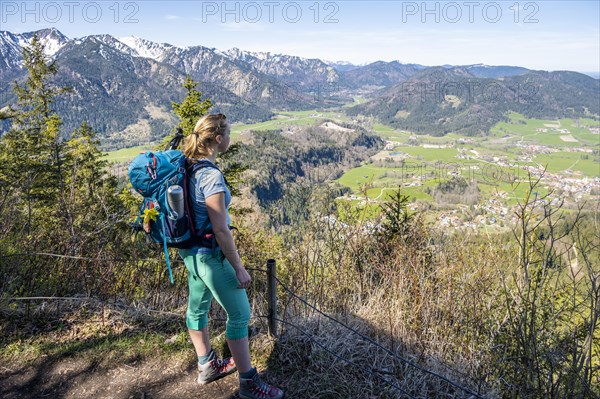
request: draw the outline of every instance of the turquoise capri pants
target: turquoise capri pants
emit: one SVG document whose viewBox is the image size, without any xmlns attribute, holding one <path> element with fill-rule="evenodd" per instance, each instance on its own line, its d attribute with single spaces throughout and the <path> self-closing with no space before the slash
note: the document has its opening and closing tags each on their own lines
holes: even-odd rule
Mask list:
<svg viewBox="0 0 600 399">
<path fill-rule="evenodd" d="M 187 251 L 181 251 L 188 273 L 189 298 L 186 316 L 186 326 L 192 330 L 200 330 L 208 325 L 208 316 L 213 296 L 227 313 L 226 330 L 226 338 L 232 340 L 244 339 L 248 334 L 248 324 L 250 317 L 250 308 L 246 290 L 238 288 L 239 282 L 232 266 L 219 249 L 214 253 L 198 253 L 186 254 Z"/>
</svg>

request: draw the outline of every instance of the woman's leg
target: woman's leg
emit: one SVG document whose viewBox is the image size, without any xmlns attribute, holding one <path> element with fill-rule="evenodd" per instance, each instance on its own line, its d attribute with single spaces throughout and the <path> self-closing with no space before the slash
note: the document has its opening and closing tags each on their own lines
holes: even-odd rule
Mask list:
<svg viewBox="0 0 600 399">
<path fill-rule="evenodd" d="M 253 399 L 264 398 L 281 399 L 284 395 L 283 391 L 262 381 L 255 369 L 251 368 L 248 338 L 248 324 L 250 317 L 250 307 L 245 289 L 238 289 L 238 282 L 234 269 L 221 253 L 215 256 L 209 255 L 197 255 L 206 266 L 206 272 L 202 279 L 209 288 L 215 298 L 227 313 L 226 334 L 227 341 L 240 375 L 240 386 L 239 397 L 243 399 Z"/>
<path fill-rule="evenodd" d="M 248 336 L 244 338 L 235 340 L 227 339 L 228 346 L 233 357 L 236 363 L 237 368 L 240 373 L 244 374 L 251 370 L 252 367 L 250 358 Z"/>
<path fill-rule="evenodd" d="M 211 349 L 208 327 L 208 314 L 213 296 L 209 288 L 201 278 L 206 274 L 206 265 L 199 261 L 197 255 L 192 255 L 184 257 L 184 261 L 188 270 L 188 281 L 189 293 L 188 306 L 186 316 L 186 325 L 196 352 L 198 357 L 208 355 Z"/>
<path fill-rule="evenodd" d="M 219 304 L 223 307 L 227 314 L 226 333 L 227 342 L 238 369 L 242 373 L 249 371 L 252 367 L 251 366 L 248 341 L 248 324 L 250 317 L 250 308 L 246 292 L 246 290 L 237 288 L 239 283 L 236 276 L 234 269 L 220 251 L 214 256 L 211 254 L 206 254 L 198 255 L 206 265 L 206 272 L 202 278 L 203 282 L 207 285 L 210 290 Z"/>
<path fill-rule="evenodd" d="M 199 254 L 194 254 L 189 256 L 185 256 L 184 260 L 188 273 L 189 298 L 186 319 L 186 324 L 198 358 L 198 367 L 199 371 L 197 382 L 202 385 L 209 383 L 223 377 L 232 372 L 236 369 L 235 362 L 231 358 L 219 359 L 215 352 L 211 350 L 210 339 L 208 328 L 208 314 L 213 296 L 209 287 L 205 282 L 211 266 L 207 264 L 207 258 Z"/>
<path fill-rule="evenodd" d="M 208 355 L 211 349 L 210 340 L 210 336 L 208 330 L 208 325 L 200 330 L 195 330 L 188 328 L 188 331 L 196 352 L 199 357 Z"/>
</svg>

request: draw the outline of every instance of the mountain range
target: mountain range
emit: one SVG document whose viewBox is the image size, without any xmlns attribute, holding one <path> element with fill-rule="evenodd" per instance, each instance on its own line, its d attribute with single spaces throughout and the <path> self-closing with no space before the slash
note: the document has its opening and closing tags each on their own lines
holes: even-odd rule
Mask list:
<svg viewBox="0 0 600 399">
<path fill-rule="evenodd" d="M 158 43 L 135 37 L 116 38 L 107 34 L 94 35 L 70 39 L 54 28 L 19 34 L 0 30 L 0 108 L 15 101 L 9 82 L 22 80 L 26 76 L 21 53 L 23 46 L 29 44 L 34 34 L 44 43 L 47 56 L 55 60 L 59 68 L 54 84 L 74 88 L 71 93 L 57 100 L 55 107 L 64 122 L 66 131 L 74 128 L 83 120 L 87 120 L 98 133 L 105 148 L 116 148 L 154 140 L 169 133 L 176 121 L 170 111 L 172 101 L 180 102 L 185 95 L 182 85 L 187 74 L 200 83 L 198 89 L 215 104 L 213 110 L 225 112 L 234 120 L 248 123 L 267 120 L 274 116 L 275 111 L 338 107 L 349 102 L 357 95 L 366 96 L 371 102 L 347 109 L 349 113 L 372 115 L 394 126 L 421 131 L 434 124 L 437 133 L 455 130 L 458 125 L 473 125 L 465 131 L 472 133 L 485 129 L 504 111 L 512 107 L 509 102 L 491 111 L 481 96 L 475 98 L 477 104 L 448 107 L 441 101 L 406 101 L 398 92 L 406 91 L 407 85 L 432 84 L 442 79 L 488 85 L 495 82 L 505 90 L 532 79 L 544 89 L 541 105 L 522 107 L 538 116 L 560 113 L 573 105 L 579 110 L 587 109 L 587 114 L 598 114 L 594 92 L 598 80 L 576 73 L 553 73 L 534 71 L 519 67 L 478 65 L 429 67 L 422 65 L 380 61 L 361 66 L 266 52 L 250 52 L 235 48 L 224 51 L 199 45 L 184 48 L 165 43 Z M 584 98 L 579 106 L 566 100 L 582 94 Z M 489 115 L 482 118 L 472 117 L 471 113 Z M 9 127 L 5 122 L 0 128 L 0 133 Z"/>
<path fill-rule="evenodd" d="M 493 78 L 476 77 L 470 67 L 430 67 L 422 70 L 403 81 L 380 90 L 373 97 L 371 101 L 349 108 L 346 112 L 351 115 L 371 115 L 386 125 L 420 134 L 430 134 L 440 136 L 452 132 L 470 136 L 487 134 L 492 126 L 498 122 L 506 120 L 509 112 L 517 112 L 529 118 L 554 119 L 567 117 L 572 118 L 586 117 L 598 120 L 600 113 L 600 80 L 576 72 L 564 71 L 551 72 L 543 71 L 529 71 L 523 74 Z"/>
</svg>

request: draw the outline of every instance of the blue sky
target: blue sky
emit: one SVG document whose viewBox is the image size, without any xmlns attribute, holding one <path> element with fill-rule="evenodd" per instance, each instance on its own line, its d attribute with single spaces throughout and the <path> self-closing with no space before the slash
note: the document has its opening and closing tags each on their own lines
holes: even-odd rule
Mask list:
<svg viewBox="0 0 600 399">
<path fill-rule="evenodd" d="M 361 64 L 380 60 L 429 65 L 482 63 L 492 65 L 518 65 L 534 69 L 583 71 L 588 72 L 600 71 L 600 1 L 443 1 L 433 2 L 411 1 L 227 1 L 45 1 L 29 2 L 0 0 L 0 29 L 19 33 L 47 27 L 55 27 L 71 38 L 93 34 L 106 33 L 119 37 L 133 35 L 154 41 L 183 46 L 200 45 L 225 50 L 234 47 L 251 51 L 264 51 L 337 61 L 342 60 Z"/>
</svg>

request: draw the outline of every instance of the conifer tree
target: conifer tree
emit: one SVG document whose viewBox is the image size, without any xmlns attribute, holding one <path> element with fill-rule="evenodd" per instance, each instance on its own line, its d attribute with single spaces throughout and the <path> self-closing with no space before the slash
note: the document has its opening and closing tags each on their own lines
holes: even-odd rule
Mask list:
<svg viewBox="0 0 600 399">
<path fill-rule="evenodd" d="M 11 122 L 11 128 L 2 138 L 0 145 L 0 162 L 3 166 L 0 170 L 0 179 L 7 184 L 17 199 L 21 198 L 25 200 L 28 212 L 27 227 L 31 225 L 31 219 L 34 208 L 47 208 L 58 196 L 63 180 L 61 162 L 61 155 L 64 144 L 60 132 L 62 122 L 51 108 L 54 98 L 69 89 L 56 87 L 49 81 L 57 72 L 57 67 L 54 61 L 49 61 L 44 52 L 44 46 L 35 34 L 30 45 L 23 48 L 24 64 L 28 72 L 28 77 L 22 85 L 14 82 L 13 89 L 17 97 L 16 108 L 11 105 L 5 113 Z"/>
<path fill-rule="evenodd" d="M 409 200 L 409 196 L 402 194 L 400 186 L 398 189 L 389 194 L 387 200 L 381 204 L 382 213 L 384 217 L 383 226 L 383 235 L 389 239 L 399 237 L 406 239 L 410 229 L 410 225 L 414 215 L 409 213 L 408 208 Z"/>
<path fill-rule="evenodd" d="M 70 139 L 66 144 L 66 163 L 69 168 L 68 176 L 70 187 L 81 187 L 84 194 L 89 197 L 93 197 L 95 192 L 102 183 L 104 172 L 108 166 L 108 162 L 102 159 L 105 153 L 99 149 L 100 142 L 96 137 L 95 132 L 88 123 L 84 121 L 79 128 L 74 131 Z"/>
<path fill-rule="evenodd" d="M 209 109 L 213 106 L 210 99 L 202 100 L 202 93 L 195 88 L 199 84 L 188 75 L 183 86 L 187 90 L 187 95 L 181 103 L 172 102 L 173 112 L 179 117 L 180 121 L 177 127 L 182 129 L 184 136 L 189 135 L 193 130 L 199 118 L 209 113 Z M 241 181 L 241 174 L 248 168 L 235 161 L 235 155 L 239 152 L 241 147 L 239 143 L 233 143 L 226 153 L 220 155 L 219 159 L 225 164 L 224 173 L 228 181 L 231 185 L 230 187 L 232 195 L 239 195 L 239 191 L 238 186 Z M 168 139 L 161 144 L 161 150 L 168 143 Z"/>
<path fill-rule="evenodd" d="M 0 140 L 0 180 L 3 184 L 2 194 L 13 197 L 5 202 L 15 209 L 23 211 L 25 228 L 30 233 L 33 219 L 41 235 L 72 230 L 71 223 L 87 214 L 103 215 L 114 210 L 105 205 L 98 209 L 98 195 L 103 190 L 102 198 L 110 202 L 117 198 L 115 180 L 105 175 L 107 162 L 102 160 L 104 154 L 99 148 L 99 143 L 91 126 L 85 122 L 65 139 L 66 134 L 61 133 L 62 120 L 51 108 L 54 99 L 69 89 L 57 87 L 50 82 L 58 69 L 54 61 L 49 61 L 44 52 L 44 46 L 34 34 L 31 44 L 23 49 L 23 56 L 28 75 L 23 84 L 14 83 L 13 89 L 17 97 L 16 106 L 10 106 L 8 112 L 12 127 Z M 87 227 L 94 225 L 88 221 Z"/>
<path fill-rule="evenodd" d="M 42 124 L 44 119 L 50 118 L 52 112 L 51 105 L 57 95 L 69 90 L 68 88 L 60 88 L 51 84 L 49 80 L 57 73 L 58 69 L 55 60 L 49 60 L 44 53 L 44 46 L 35 33 L 30 44 L 31 45 L 23 47 L 22 53 L 24 64 L 28 72 L 28 77 L 23 86 L 15 82 L 13 86 L 13 90 L 17 96 L 17 103 L 20 109 L 16 112 L 11 106 L 9 112 L 13 118 L 13 123 L 20 127 L 30 126 L 34 128 Z"/>
<path fill-rule="evenodd" d="M 200 117 L 207 114 L 212 106 L 211 99 L 201 100 L 202 93 L 195 88 L 199 83 L 195 81 L 187 74 L 185 83 L 183 85 L 187 92 L 185 99 L 180 103 L 172 102 L 173 112 L 179 117 L 180 121 L 177 128 L 181 128 L 185 136 L 186 136 L 193 132 L 196 123 Z"/>
</svg>

